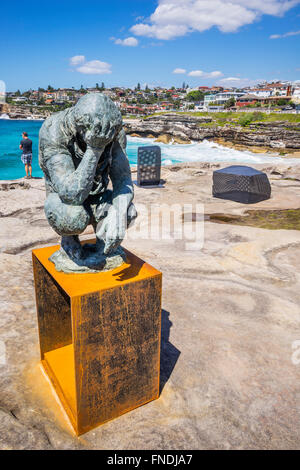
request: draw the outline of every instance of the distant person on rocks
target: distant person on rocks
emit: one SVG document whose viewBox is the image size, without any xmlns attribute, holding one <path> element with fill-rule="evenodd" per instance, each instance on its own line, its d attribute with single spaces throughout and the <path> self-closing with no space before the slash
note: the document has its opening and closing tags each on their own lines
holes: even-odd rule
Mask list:
<svg viewBox="0 0 300 470">
<path fill-rule="evenodd" d="M 25 166 L 26 178 L 32 178 L 32 140 L 28 138 L 28 136 L 27 132 L 23 132 L 22 135 L 23 138 L 20 143 L 20 147 L 19 148 L 23 151 L 21 157 L 22 161 Z"/>
</svg>

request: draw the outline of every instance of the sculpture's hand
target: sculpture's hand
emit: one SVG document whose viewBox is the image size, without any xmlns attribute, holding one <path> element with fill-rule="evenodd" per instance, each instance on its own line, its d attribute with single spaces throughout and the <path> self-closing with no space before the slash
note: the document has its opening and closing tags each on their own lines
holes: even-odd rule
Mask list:
<svg viewBox="0 0 300 470">
<path fill-rule="evenodd" d="M 111 141 L 107 138 L 103 136 L 96 135 L 90 130 L 85 133 L 84 139 L 88 147 L 89 147 L 94 150 L 97 149 L 101 150 L 105 148 Z"/>
<path fill-rule="evenodd" d="M 114 206 L 110 206 L 107 217 L 103 220 L 101 227 L 97 232 L 95 236 L 99 239 L 105 239 L 104 253 L 107 254 L 113 253 L 117 248 L 125 237 L 127 222 L 127 210 L 118 212 Z"/>
<path fill-rule="evenodd" d="M 92 127 L 85 132 L 84 139 L 87 145 L 93 148 L 105 148 L 108 144 L 112 142 L 116 134 L 117 130 L 111 123 L 108 119 L 103 118 L 101 122 L 96 120 Z"/>
</svg>

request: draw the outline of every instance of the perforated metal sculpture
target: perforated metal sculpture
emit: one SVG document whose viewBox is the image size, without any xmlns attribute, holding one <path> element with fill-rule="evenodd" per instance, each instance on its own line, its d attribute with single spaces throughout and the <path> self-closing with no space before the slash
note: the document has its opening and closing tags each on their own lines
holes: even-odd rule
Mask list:
<svg viewBox="0 0 300 470">
<path fill-rule="evenodd" d="M 227 167 L 213 172 L 213 196 L 215 197 L 232 200 L 237 202 L 246 203 L 255 203 L 270 198 L 271 192 L 271 187 L 268 178 L 266 174 L 253 168 L 246 166 L 237 166 L 233 166 Z"/>
<path fill-rule="evenodd" d="M 145 146 L 138 148 L 138 159 L 137 178 L 137 182 L 139 186 L 146 185 L 157 185 L 160 183 L 161 167 L 161 150 L 159 146 Z"/>
</svg>

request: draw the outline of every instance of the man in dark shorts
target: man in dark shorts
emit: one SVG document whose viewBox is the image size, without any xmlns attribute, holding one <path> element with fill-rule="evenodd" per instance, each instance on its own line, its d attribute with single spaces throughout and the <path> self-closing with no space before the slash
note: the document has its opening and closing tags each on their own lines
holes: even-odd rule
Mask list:
<svg viewBox="0 0 300 470">
<path fill-rule="evenodd" d="M 31 139 L 28 138 L 28 136 L 27 132 L 23 132 L 22 135 L 23 138 L 20 143 L 20 147 L 19 148 L 23 151 L 21 157 L 22 161 L 25 166 L 26 178 L 32 178 L 32 143 Z"/>
</svg>

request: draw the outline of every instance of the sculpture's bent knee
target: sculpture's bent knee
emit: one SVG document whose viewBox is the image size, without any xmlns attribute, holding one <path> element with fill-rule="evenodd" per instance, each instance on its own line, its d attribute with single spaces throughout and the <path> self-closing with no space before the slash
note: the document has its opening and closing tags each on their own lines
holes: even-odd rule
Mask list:
<svg viewBox="0 0 300 470">
<path fill-rule="evenodd" d="M 90 216 L 84 207 L 80 205 L 75 206 L 64 204 L 56 193 L 50 193 L 45 202 L 44 208 L 46 216 L 50 225 L 58 234 L 63 236 L 68 235 L 77 235 L 83 232 L 90 222 Z"/>
<path fill-rule="evenodd" d="M 127 223 L 128 227 L 132 224 L 137 217 L 137 215 L 138 215 L 135 207 L 133 203 L 131 203 L 128 209 L 127 216 Z"/>
</svg>

